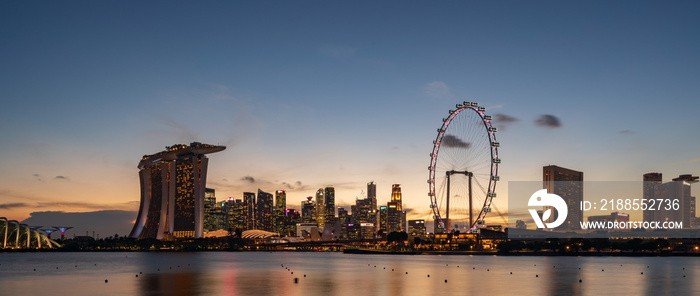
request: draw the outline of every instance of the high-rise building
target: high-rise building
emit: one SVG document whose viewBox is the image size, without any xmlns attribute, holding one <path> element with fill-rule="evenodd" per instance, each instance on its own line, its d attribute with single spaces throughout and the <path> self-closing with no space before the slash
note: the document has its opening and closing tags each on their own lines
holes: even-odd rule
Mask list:
<svg viewBox="0 0 700 296">
<path fill-rule="evenodd" d="M 402 211 L 402 197 L 400 184 L 393 184 L 392 187 L 391 201 L 397 203 L 397 209 L 398 211 Z"/>
<path fill-rule="evenodd" d="M 178 144 L 167 147 L 164 151 L 151 155 L 144 155 L 138 165 L 141 187 L 141 200 L 139 213 L 129 237 L 136 238 L 152 238 L 161 239 L 184 238 L 199 238 L 203 236 L 205 210 L 204 199 L 208 162 L 208 158 L 204 155 L 224 150 L 226 146 L 217 146 L 194 142 L 189 145 Z"/>
<path fill-rule="evenodd" d="M 421 237 L 421 238 L 426 236 L 426 230 L 425 221 L 423 220 L 409 220 L 408 223 L 408 232 L 409 236 L 417 237 Z"/>
<path fill-rule="evenodd" d="M 275 193 L 275 209 L 274 214 L 275 232 L 282 233 L 283 231 L 283 227 L 285 223 L 285 218 L 287 213 L 286 208 L 286 192 L 283 190 L 277 190 Z"/>
<path fill-rule="evenodd" d="M 275 193 L 275 211 L 280 212 L 284 212 L 286 209 L 286 192 L 283 190 L 277 190 Z"/>
<path fill-rule="evenodd" d="M 257 204 L 257 229 L 271 232 L 274 231 L 274 225 L 273 202 L 273 195 L 258 189 Z"/>
<path fill-rule="evenodd" d="M 392 201 L 387 203 L 387 228 L 386 233 L 396 232 L 400 232 L 404 230 L 401 229 L 402 220 L 401 215 L 402 211 L 399 210 L 399 202 Z"/>
<path fill-rule="evenodd" d="M 580 205 L 583 200 L 583 172 L 573 170 L 553 165 L 543 167 L 543 188 L 547 189 L 547 193 L 559 195 L 566 202 L 568 213 L 566 220 L 558 229 L 567 230 L 579 230 L 583 217 L 583 211 Z M 556 220 L 559 215 L 553 207 L 544 207 L 544 210 L 549 209 L 554 213 L 545 221 L 550 223 Z"/>
<path fill-rule="evenodd" d="M 315 219 L 317 223 L 317 225 L 319 229 L 323 229 L 324 226 L 327 221 L 324 219 L 326 219 L 325 210 L 326 209 L 325 205 L 324 190 L 323 188 L 319 188 L 316 193 L 316 197 L 315 198 L 316 202 L 315 207 Z"/>
<path fill-rule="evenodd" d="M 340 238 L 345 239 L 347 239 L 347 225 L 352 222 L 351 221 L 351 217 L 346 209 L 342 207 L 338 207 L 337 209 L 338 215 L 338 219 L 340 223 L 341 227 L 341 233 Z"/>
<path fill-rule="evenodd" d="M 243 195 L 244 195 L 243 202 L 246 209 L 246 214 L 245 218 L 246 224 L 246 230 L 251 230 L 256 229 L 256 223 L 257 219 L 256 214 L 256 202 L 255 193 L 249 192 L 244 192 Z"/>
<path fill-rule="evenodd" d="M 242 231 L 248 229 L 248 222 L 247 215 L 248 209 L 246 203 L 240 199 L 236 199 L 229 197 L 226 202 L 222 202 L 222 205 L 226 208 L 227 218 L 227 223 L 223 229 L 228 231 L 229 230 L 234 231 L 238 229 Z"/>
<path fill-rule="evenodd" d="M 696 197 L 692 196 L 690 196 L 690 215 L 691 219 L 696 217 Z"/>
<path fill-rule="evenodd" d="M 381 206 L 379 209 L 379 231 L 383 231 L 384 233 L 388 233 L 388 207 L 386 206 Z"/>
<path fill-rule="evenodd" d="M 325 208 L 325 223 L 334 223 L 336 215 L 335 213 L 336 209 L 335 204 L 335 190 L 333 186 L 332 185 L 328 185 L 325 189 L 325 196 L 324 194 L 325 202 L 324 204 Z"/>
<path fill-rule="evenodd" d="M 698 177 L 689 175 L 681 175 L 672 181 L 655 186 L 655 191 L 654 195 L 656 199 L 661 199 L 671 201 L 678 200 L 678 206 L 677 210 L 672 207 L 657 207 L 654 215 L 654 221 L 666 221 L 681 222 L 685 225 L 691 225 L 691 203 L 690 188 L 691 184 L 698 182 Z M 683 226 L 687 228 L 688 226 Z"/>
<path fill-rule="evenodd" d="M 207 232 L 215 230 L 216 218 L 215 211 L 216 203 L 215 190 L 210 188 L 205 188 L 205 200 L 204 205 L 205 209 L 204 226 L 204 232 Z"/>
<path fill-rule="evenodd" d="M 643 175 L 643 199 L 649 201 L 655 199 L 654 195 L 656 186 L 662 184 L 662 173 L 652 172 L 654 173 L 648 173 Z M 643 212 L 643 221 L 647 221 L 649 222 L 654 220 L 655 211 L 650 209 L 644 209 Z"/>
<path fill-rule="evenodd" d="M 307 197 L 307 201 L 302 201 L 301 206 L 301 223 L 305 223 L 307 224 L 312 223 L 316 223 L 315 205 L 313 202 L 313 198 L 314 197 L 311 196 Z"/>
<path fill-rule="evenodd" d="M 377 208 L 376 189 L 376 184 L 373 180 L 367 184 L 367 199 L 369 199 L 370 203 L 370 208 L 372 212 L 376 212 Z"/>
</svg>

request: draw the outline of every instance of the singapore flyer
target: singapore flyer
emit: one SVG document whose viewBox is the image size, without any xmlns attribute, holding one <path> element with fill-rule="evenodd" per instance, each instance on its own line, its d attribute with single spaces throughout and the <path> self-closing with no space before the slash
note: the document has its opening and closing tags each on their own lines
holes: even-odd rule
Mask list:
<svg viewBox="0 0 700 296">
<path fill-rule="evenodd" d="M 429 196 L 435 225 L 436 233 L 448 233 L 458 231 L 473 233 L 478 232 L 479 226 L 484 225 L 486 215 L 492 211 L 491 204 L 493 199 L 496 195 L 495 190 L 497 181 L 499 181 L 498 166 L 501 162 L 498 156 L 498 148 L 501 144 L 496 141 L 496 128 L 491 125 L 491 116 L 485 114 L 486 108 L 480 107 L 478 103 L 466 101 L 456 105 L 456 109 L 449 111 L 449 116 L 443 119 L 442 125 L 438 130 L 433 149 L 430 154 L 429 179 Z"/>
</svg>

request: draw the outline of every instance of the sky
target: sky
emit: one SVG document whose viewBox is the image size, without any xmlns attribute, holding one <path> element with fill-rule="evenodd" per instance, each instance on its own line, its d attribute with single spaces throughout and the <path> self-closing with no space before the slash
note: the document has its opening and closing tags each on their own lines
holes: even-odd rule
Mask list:
<svg viewBox="0 0 700 296">
<path fill-rule="evenodd" d="M 347 207 L 363 194 L 367 182 L 376 181 L 379 204 L 389 201 L 392 184 L 400 184 L 410 219 L 429 219 L 428 167 L 437 129 L 450 109 L 462 101 L 478 101 L 495 120 L 501 161 L 496 208 L 507 210 L 507 181 L 541 181 L 542 166 L 553 164 L 585 172 L 585 181 L 637 181 L 646 172 L 663 172 L 665 182 L 682 173 L 700 174 L 700 17 L 698 1 L 446 1 L 432 2 L 410 1 L 211 1 L 203 3 L 173 1 L 125 2 L 121 1 L 7 2 L 0 3 L 0 152 L 0 216 L 54 226 L 74 226 L 77 233 L 96 231 L 91 213 L 107 214 L 132 212 L 135 220 L 140 196 L 137 164 L 143 155 L 157 153 L 170 145 L 195 141 L 228 146 L 221 152 L 210 155 L 207 187 L 215 188 L 217 199 L 241 198 L 244 191 L 287 189 L 288 207 L 298 208 L 302 200 L 329 184 L 336 188 L 336 204 Z M 103 236 L 129 233 L 131 220 L 107 229 L 96 229 Z M 84 213 L 85 225 L 57 225 L 75 222 L 75 213 Z"/>
</svg>

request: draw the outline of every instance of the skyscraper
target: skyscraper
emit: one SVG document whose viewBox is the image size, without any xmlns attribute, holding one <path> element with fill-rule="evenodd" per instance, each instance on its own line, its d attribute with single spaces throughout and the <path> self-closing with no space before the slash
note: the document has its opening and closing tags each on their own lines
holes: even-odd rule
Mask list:
<svg viewBox="0 0 700 296">
<path fill-rule="evenodd" d="M 325 209 L 325 223 L 334 223 L 336 215 L 335 214 L 336 209 L 335 204 L 335 190 L 333 186 L 331 185 L 327 185 L 325 189 L 325 196 L 324 194 L 325 201 L 325 205 L 324 203 Z"/>
<path fill-rule="evenodd" d="M 205 201 L 204 205 L 205 207 L 204 228 L 204 232 L 207 232 L 215 230 L 216 220 L 215 210 L 216 204 L 215 190 L 210 188 L 205 188 Z"/>
<path fill-rule="evenodd" d="M 567 203 L 568 214 L 564 223 L 558 228 L 565 230 L 576 230 L 580 229 L 580 224 L 583 220 L 583 212 L 580 205 L 583 200 L 583 172 L 576 171 L 553 165 L 543 167 L 543 187 L 547 192 L 559 195 Z M 553 213 L 546 222 L 554 222 L 559 215 L 553 207 L 544 207 L 544 210 L 551 208 Z"/>
<path fill-rule="evenodd" d="M 314 223 L 316 222 L 315 217 L 316 217 L 315 210 L 315 205 L 313 202 L 313 198 L 314 197 L 311 196 L 307 197 L 307 201 L 302 201 L 301 206 L 301 223 Z"/>
<path fill-rule="evenodd" d="M 325 217 L 326 219 L 325 210 L 325 205 L 324 190 L 323 188 L 319 188 L 316 193 L 316 199 L 315 197 L 316 202 L 315 207 L 315 218 L 318 228 L 322 230 L 326 222 Z"/>
<path fill-rule="evenodd" d="M 646 199 L 648 201 L 654 199 L 655 190 L 655 186 L 662 184 L 662 173 L 652 172 L 654 173 L 648 173 L 643 175 L 643 199 Z M 654 221 L 654 210 L 649 209 L 645 209 L 643 212 L 643 221 Z"/>
<path fill-rule="evenodd" d="M 273 195 L 258 189 L 257 204 L 257 225 L 256 229 L 272 232 L 274 227 L 273 202 Z"/>
<path fill-rule="evenodd" d="M 246 224 L 246 230 L 251 230 L 256 229 L 256 204 L 255 193 L 249 192 L 244 192 L 243 203 L 246 209 L 246 214 L 245 218 Z"/>
<path fill-rule="evenodd" d="M 402 211 L 402 197 L 400 184 L 393 184 L 392 187 L 391 201 L 397 203 L 397 209 L 398 211 Z"/>
<path fill-rule="evenodd" d="M 144 155 L 138 165 L 141 187 L 141 200 L 139 212 L 134 227 L 129 235 L 134 238 L 152 238 L 161 239 L 184 238 L 201 238 L 204 231 L 204 198 L 208 158 L 204 155 L 224 150 L 226 146 L 217 146 L 194 142 L 189 145 L 178 144 L 167 147 L 164 151 L 151 155 Z"/>
<path fill-rule="evenodd" d="M 376 212 L 377 208 L 376 189 L 376 184 L 374 181 L 370 181 L 372 182 L 367 183 L 367 199 L 369 199 L 370 203 L 370 207 L 373 212 Z"/>
<path fill-rule="evenodd" d="M 692 217 L 691 214 L 691 203 L 690 188 L 691 184 L 698 182 L 698 177 L 689 175 L 681 175 L 669 182 L 655 186 L 655 191 L 654 195 L 655 199 L 661 199 L 671 201 L 678 200 L 678 208 L 674 209 L 673 207 L 658 207 L 654 212 L 654 221 L 665 221 L 682 222 L 684 228 L 688 228 Z"/>
<path fill-rule="evenodd" d="M 277 190 L 275 193 L 275 209 L 274 214 L 275 232 L 281 233 L 284 232 L 283 227 L 285 222 L 285 218 L 287 213 L 286 208 L 286 192 L 283 190 Z"/>
</svg>

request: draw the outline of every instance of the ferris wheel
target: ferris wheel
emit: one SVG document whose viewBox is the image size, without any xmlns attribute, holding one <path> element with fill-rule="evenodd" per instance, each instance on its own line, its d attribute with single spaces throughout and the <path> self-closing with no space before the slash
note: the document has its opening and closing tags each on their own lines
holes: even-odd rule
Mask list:
<svg viewBox="0 0 700 296">
<path fill-rule="evenodd" d="M 457 104 L 456 109 L 449 111 L 449 116 L 443 119 L 443 123 L 438 132 L 430 158 L 429 175 L 429 196 L 436 226 L 436 233 L 447 233 L 453 230 L 465 230 L 471 233 L 477 232 L 480 225 L 484 224 L 486 214 L 491 212 L 491 202 L 496 195 L 495 190 L 497 181 L 499 181 L 498 166 L 501 161 L 498 157 L 498 149 L 500 145 L 495 136 L 497 129 L 491 125 L 491 116 L 485 114 L 485 107 L 479 107 L 478 102 L 465 102 Z"/>
</svg>

